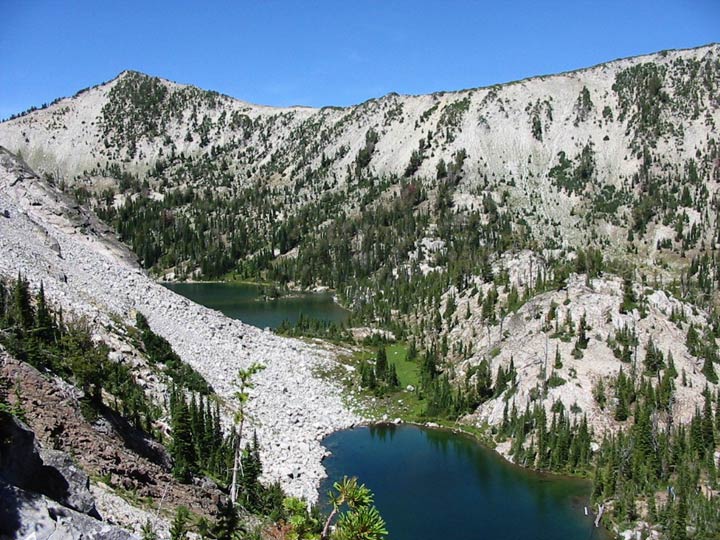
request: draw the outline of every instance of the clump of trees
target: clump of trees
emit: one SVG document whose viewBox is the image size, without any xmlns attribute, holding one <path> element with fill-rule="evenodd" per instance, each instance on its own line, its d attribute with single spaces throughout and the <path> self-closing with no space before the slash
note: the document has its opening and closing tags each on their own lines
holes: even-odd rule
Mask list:
<svg viewBox="0 0 720 540">
<path fill-rule="evenodd" d="M 84 391 L 85 396 L 81 403 L 83 412 L 92 419 L 103 406 L 109 406 L 127 418 L 134 426 L 152 433 L 154 420 L 159 416 L 159 409 L 148 399 L 127 365 L 108 360 L 108 346 L 93 339 L 91 328 L 86 320 L 66 320 L 61 310 L 55 310 L 48 304 L 42 283 L 35 294 L 31 293 L 30 282 L 20 274 L 16 280 L 8 281 L 0 280 L 0 343 L 10 354 L 42 371 L 48 371 L 73 382 Z"/>
<path fill-rule="evenodd" d="M 373 365 L 368 361 L 362 361 L 359 368 L 361 386 L 374 392 L 378 395 L 393 391 L 399 388 L 399 381 L 395 364 L 389 364 L 387 357 L 387 352 L 384 346 L 381 346 L 378 351 Z"/>
<path fill-rule="evenodd" d="M 151 364 L 159 364 L 163 366 L 166 373 L 176 385 L 183 387 L 190 391 L 199 393 L 203 395 L 209 395 L 213 393 L 213 389 L 202 376 L 188 364 L 182 361 L 179 356 L 175 353 L 166 339 L 152 331 L 145 316 L 138 312 L 136 316 L 136 326 L 140 333 L 142 347 Z"/>
</svg>

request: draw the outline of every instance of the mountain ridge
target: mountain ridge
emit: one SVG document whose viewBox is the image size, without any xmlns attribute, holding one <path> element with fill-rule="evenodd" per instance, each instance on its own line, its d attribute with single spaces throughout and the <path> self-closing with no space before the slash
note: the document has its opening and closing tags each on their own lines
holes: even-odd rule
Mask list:
<svg viewBox="0 0 720 540">
<path fill-rule="evenodd" d="M 417 97 L 425 95 L 440 95 L 448 93 L 460 93 L 514 84 L 532 80 L 571 74 L 594 69 L 617 62 L 634 60 L 672 53 L 696 51 L 720 46 L 720 42 L 711 42 L 695 46 L 664 49 L 658 51 L 619 57 L 609 60 L 563 71 L 531 75 L 517 79 L 508 80 L 480 86 L 473 86 L 455 89 L 444 89 L 423 93 L 409 93 L 394 91 L 368 98 L 362 101 L 345 105 L 335 105 L 329 104 L 316 106 L 299 104 L 279 105 L 252 102 L 231 94 L 214 90 L 207 90 L 225 97 L 251 105 L 260 107 L 284 109 L 291 109 L 295 108 L 320 110 L 325 109 L 345 109 L 359 106 L 367 102 L 381 99 L 392 96 L 407 97 Z M 155 74 L 132 68 L 122 69 L 116 76 L 108 80 L 79 90 L 72 95 L 59 97 L 53 100 L 52 104 L 62 100 L 74 98 L 88 90 L 112 83 L 126 74 L 135 74 L 161 80 L 178 86 L 200 88 L 201 87 L 193 83 L 180 82 L 161 75 Z M 34 106 L 28 109 L 14 113 L 5 119 L 0 119 L 0 123 L 19 118 L 50 105 L 46 103 L 44 106 Z"/>
</svg>

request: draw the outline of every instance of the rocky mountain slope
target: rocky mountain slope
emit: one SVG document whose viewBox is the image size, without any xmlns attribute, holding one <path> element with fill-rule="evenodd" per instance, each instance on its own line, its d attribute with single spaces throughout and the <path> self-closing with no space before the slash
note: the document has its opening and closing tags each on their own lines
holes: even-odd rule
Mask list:
<svg viewBox="0 0 720 540">
<path fill-rule="evenodd" d="M 359 169 L 381 178 L 391 176 L 436 179 L 439 168 L 458 164 L 454 202 L 459 207 L 480 207 L 486 194 L 524 206 L 519 214 L 542 239 L 562 237 L 563 245 L 586 241 L 590 233 L 577 226 L 592 213 L 600 220 L 594 234 L 610 241 L 618 240 L 631 214 L 648 168 L 668 177 L 687 176 L 690 161 L 701 178 L 718 181 L 718 153 L 713 132 L 719 120 L 717 89 L 720 78 L 720 46 L 712 45 L 689 50 L 670 51 L 611 62 L 587 69 L 485 88 L 418 96 L 387 95 L 350 108 L 277 108 L 257 106 L 214 93 L 133 72 L 122 72 L 116 79 L 1 124 L 0 141 L 11 151 L 21 153 L 31 166 L 69 184 L 122 193 L 118 173 L 149 174 L 148 182 L 161 193 L 172 187 L 209 187 L 228 192 L 260 182 L 264 187 L 289 187 L 298 197 L 283 210 L 288 213 L 330 191 L 349 190 Z M 690 223 L 713 227 L 714 218 L 686 203 Z M 193 170 L 178 165 L 177 156 L 194 160 Z M 360 202 L 350 197 L 343 206 L 349 211 Z M 657 230 L 653 242 L 665 238 L 664 229 Z M 218 170 L 208 167 L 205 159 L 219 164 Z"/>
<path fill-rule="evenodd" d="M 166 338 L 181 357 L 200 372 L 226 401 L 229 419 L 233 409 L 234 382 L 238 370 L 257 361 L 266 367 L 257 377 L 249 412 L 250 424 L 258 432 L 267 480 L 281 482 L 289 493 L 315 500 L 317 484 L 324 474 L 320 461 L 326 452 L 319 443 L 324 435 L 360 421 L 343 403 L 338 387 L 320 377 L 320 371 L 336 366 L 332 353 L 297 341 L 278 337 L 194 304 L 157 284 L 132 262 L 132 256 L 98 227 L 96 223 L 55 188 L 46 184 L 24 164 L 2 148 L 0 152 L 0 253 L 0 274 L 12 278 L 20 273 L 34 284 L 42 282 L 48 299 L 70 316 L 86 318 L 97 332 L 113 341 L 111 329 L 117 329 L 119 321 L 133 321 L 136 310 L 146 315 L 153 329 Z M 117 361 L 132 361 L 132 351 L 118 343 L 118 349 L 112 352 Z"/>
<path fill-rule="evenodd" d="M 477 425 L 499 425 L 503 419 L 503 410 L 509 399 L 520 410 L 535 403 L 543 403 L 549 410 L 559 403 L 578 420 L 585 416 L 598 434 L 609 434 L 628 425 L 612 417 L 618 402 L 613 382 L 621 370 L 628 374 L 650 373 L 659 380 L 661 371 L 646 367 L 646 361 L 656 348 L 662 354 L 664 368 L 671 357 L 680 380 L 667 412 L 671 422 L 688 424 L 703 401 L 702 391 L 707 387 L 714 391 L 716 383 L 704 373 L 705 361 L 701 352 L 688 341 L 687 334 L 691 327 L 702 333 L 711 325 L 708 314 L 669 295 L 661 289 L 633 287 L 638 302 L 634 308 L 623 310 L 623 280 L 610 274 L 590 279 L 585 275 L 572 274 L 565 287 L 533 295 L 527 302 L 493 322 L 483 320 L 477 296 L 466 294 L 455 299 L 457 324 L 448 332 L 448 341 L 456 348 L 475 348 L 457 367 L 459 381 L 474 374 L 472 369 L 487 359 L 491 373 L 514 366 L 517 383 L 511 394 L 501 394 L 483 403 L 467 420 Z M 513 261 L 515 268 L 528 271 L 527 260 L 520 257 Z M 603 401 L 596 394 L 600 380 L 605 385 L 607 396 Z"/>
<path fill-rule="evenodd" d="M 219 94 L 133 72 L 0 124 L 0 141 L 44 172 L 46 178 L 95 208 L 133 248 L 144 265 L 173 278 L 191 274 L 214 276 L 228 271 L 305 286 L 329 285 L 368 322 L 390 321 L 427 348 L 442 339 L 453 380 L 486 358 L 494 371 L 511 360 L 529 367 L 516 398 L 522 407 L 539 381 L 551 376 L 546 354 L 568 356 L 578 321 L 584 316 L 591 331 L 585 361 L 571 357 L 557 375 L 570 382 L 543 395 L 548 405 L 556 394 L 590 415 L 594 425 L 610 425 L 592 398 L 592 387 L 622 367 L 613 349 L 617 333 L 633 330 L 634 362 L 642 359 L 649 340 L 665 328 L 657 342 L 689 377 L 687 396 L 677 401 L 683 421 L 691 417 L 704 379 L 702 354 L 681 346 L 691 321 L 702 332 L 709 323 L 717 276 L 713 252 L 719 241 L 716 222 L 720 156 L 714 134 L 719 118 L 720 48 L 717 44 L 608 62 L 588 69 L 483 88 L 421 96 L 388 95 L 350 108 L 277 108 L 253 105 Z M 642 292 L 653 279 L 642 312 L 621 313 L 622 294 L 616 277 L 573 278 L 571 289 L 551 294 L 533 286 L 538 274 L 550 277 L 572 270 L 579 248 L 596 247 L 608 270 L 643 280 Z M 476 415 L 496 424 L 507 396 L 483 404 Z M 176 345 L 187 339 L 174 330 L 150 320 Z M 568 327 L 566 334 L 548 329 L 550 312 Z M 489 312 L 482 306 L 492 288 L 497 296 Z M 673 310 L 696 314 L 671 324 Z M 524 301 L 510 300 L 513 287 Z"/>
</svg>

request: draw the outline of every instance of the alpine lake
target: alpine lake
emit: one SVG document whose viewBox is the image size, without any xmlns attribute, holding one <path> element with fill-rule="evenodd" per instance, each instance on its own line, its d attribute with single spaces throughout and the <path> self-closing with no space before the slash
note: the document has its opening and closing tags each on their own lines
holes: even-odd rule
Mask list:
<svg viewBox="0 0 720 540">
<path fill-rule="evenodd" d="M 585 516 L 585 507 L 589 505 L 590 483 L 585 480 L 533 472 L 511 464 L 467 435 L 445 430 L 406 424 L 378 424 L 337 432 L 327 437 L 323 443 L 331 453 L 324 462 L 328 475 L 320 487 L 321 500 L 326 501 L 333 484 L 345 476 L 356 476 L 374 492 L 376 505 L 386 522 L 390 540 L 606 540 L 611 537 L 603 530 L 594 528 L 592 514 Z M 349 313 L 334 302 L 330 293 L 296 293 L 269 299 L 261 286 L 248 284 L 214 283 L 169 283 L 164 286 L 193 301 L 260 328 L 276 328 L 285 320 L 295 324 L 301 315 L 338 324 L 347 320 Z"/>
<path fill-rule="evenodd" d="M 273 288 L 254 284 L 211 282 L 189 283 L 180 282 L 178 283 L 162 283 L 169 289 L 197 303 L 219 311 L 230 318 L 237 319 L 262 329 L 267 328 L 274 329 L 280 326 L 285 320 L 294 325 L 302 316 L 327 322 L 341 323 L 348 319 L 350 313 L 334 302 L 332 295 L 326 292 L 314 293 L 294 292 L 286 294 L 282 293 L 276 298 L 269 298 L 266 293 Z"/>
</svg>

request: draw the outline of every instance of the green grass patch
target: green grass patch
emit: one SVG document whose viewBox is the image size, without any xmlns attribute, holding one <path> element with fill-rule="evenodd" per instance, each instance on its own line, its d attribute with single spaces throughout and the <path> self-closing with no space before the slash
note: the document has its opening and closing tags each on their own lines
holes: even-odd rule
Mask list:
<svg viewBox="0 0 720 540">
<path fill-rule="evenodd" d="M 404 389 L 410 384 L 417 389 L 419 382 L 419 368 L 417 360 L 409 360 L 407 357 L 409 346 L 404 343 L 399 343 L 388 346 L 386 350 L 389 363 L 395 365 L 401 388 Z"/>
<path fill-rule="evenodd" d="M 398 390 L 379 397 L 375 395 L 369 390 L 365 390 L 360 393 L 362 397 L 361 413 L 370 418 L 380 421 L 385 415 L 390 420 L 398 418 L 409 421 L 421 421 L 425 403 L 419 399 L 416 391 L 409 392 L 405 389 L 410 385 L 417 389 L 419 382 L 419 366 L 416 360 L 410 360 L 406 357 L 410 346 L 404 343 L 396 343 L 385 346 L 389 365 L 394 365 L 396 369 L 400 386 Z M 351 365 L 358 366 L 364 361 L 373 360 L 377 357 L 377 348 L 363 347 L 355 350 L 352 355 L 343 358 L 344 362 Z"/>
</svg>

